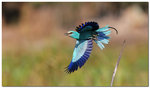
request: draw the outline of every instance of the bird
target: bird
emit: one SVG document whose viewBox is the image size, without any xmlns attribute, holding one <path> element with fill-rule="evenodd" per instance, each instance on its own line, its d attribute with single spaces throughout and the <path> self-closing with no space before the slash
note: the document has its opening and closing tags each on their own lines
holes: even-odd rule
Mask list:
<svg viewBox="0 0 150 88">
<path fill-rule="evenodd" d="M 75 30 L 77 31 L 68 31 L 65 35 L 70 37 L 74 39 L 76 39 L 76 43 L 73 54 L 72 59 L 69 65 L 65 68 L 65 72 L 70 73 L 74 72 L 75 71 L 79 69 L 77 68 L 81 68 L 86 62 L 90 56 L 93 46 L 93 41 L 97 44 L 100 49 L 103 50 L 105 48 L 103 44 L 108 44 L 109 40 L 107 39 L 110 39 L 110 36 L 108 36 L 111 32 L 112 31 L 108 29 L 113 29 L 117 32 L 115 33 L 118 34 L 118 32 L 114 27 L 110 27 L 109 25 L 104 26 L 106 27 L 99 28 L 99 24 L 97 22 L 93 21 L 89 21 L 87 22 L 80 24 L 82 25 L 77 26 Z"/>
</svg>

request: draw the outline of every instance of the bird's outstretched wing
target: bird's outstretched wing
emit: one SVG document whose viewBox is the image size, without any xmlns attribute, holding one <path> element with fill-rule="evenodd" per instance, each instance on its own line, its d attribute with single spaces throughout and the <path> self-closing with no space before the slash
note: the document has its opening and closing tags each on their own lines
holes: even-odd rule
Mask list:
<svg viewBox="0 0 150 88">
<path fill-rule="evenodd" d="M 83 24 L 78 26 L 78 28 L 77 26 L 75 30 L 80 33 L 82 32 L 89 31 L 93 31 L 98 29 L 99 27 L 98 23 L 96 22 L 91 22 L 93 21 L 89 22 L 85 22 L 85 24 L 81 23 Z"/>
<path fill-rule="evenodd" d="M 68 73 L 74 72 L 74 71 L 78 69 L 79 66 L 81 68 L 87 60 L 89 57 L 92 50 L 93 44 L 92 40 L 77 40 L 76 45 L 74 49 L 73 56 L 72 60 L 68 66 L 67 66 L 65 71 Z"/>
</svg>

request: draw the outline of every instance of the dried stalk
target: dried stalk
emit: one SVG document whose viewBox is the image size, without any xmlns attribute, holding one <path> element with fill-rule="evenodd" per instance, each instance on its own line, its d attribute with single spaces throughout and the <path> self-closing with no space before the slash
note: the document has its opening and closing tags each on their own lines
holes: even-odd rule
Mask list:
<svg viewBox="0 0 150 88">
<path fill-rule="evenodd" d="M 122 48 L 120 52 L 120 54 L 117 61 L 113 74 L 111 82 L 111 87 L 113 84 L 114 80 L 117 69 L 122 55 L 123 50 L 125 46 L 126 41 L 124 40 Z"/>
</svg>

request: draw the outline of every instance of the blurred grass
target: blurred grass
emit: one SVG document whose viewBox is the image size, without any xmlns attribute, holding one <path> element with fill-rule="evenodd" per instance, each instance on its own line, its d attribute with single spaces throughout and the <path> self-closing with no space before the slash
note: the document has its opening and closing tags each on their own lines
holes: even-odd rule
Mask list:
<svg viewBox="0 0 150 88">
<path fill-rule="evenodd" d="M 24 52 L 21 52 L 18 56 L 15 51 L 13 52 L 3 52 L 2 62 L 3 72 L 3 86 L 110 86 L 110 83 L 113 71 L 120 51 L 120 48 L 115 47 L 107 45 L 105 46 L 110 46 L 102 51 L 94 44 L 95 45 L 91 55 L 89 59 L 83 67 L 77 71 L 70 75 L 67 75 L 64 71 L 64 67 L 68 65 L 70 62 L 72 56 L 73 48 L 75 48 L 71 46 L 68 44 L 64 42 L 66 41 L 50 40 L 58 43 L 50 45 L 52 46 L 47 45 L 42 49 L 40 51 L 36 51 L 28 50 Z M 148 86 L 148 45 L 145 46 L 138 44 L 136 46 L 132 46 L 126 45 L 126 47 L 121 60 L 116 76 L 114 86 Z"/>
</svg>

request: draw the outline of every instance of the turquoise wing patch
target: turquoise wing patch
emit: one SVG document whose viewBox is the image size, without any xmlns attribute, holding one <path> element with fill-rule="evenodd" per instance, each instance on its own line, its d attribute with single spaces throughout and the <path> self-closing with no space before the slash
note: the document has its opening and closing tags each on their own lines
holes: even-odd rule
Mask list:
<svg viewBox="0 0 150 88">
<path fill-rule="evenodd" d="M 85 63 L 88 59 L 92 50 L 93 44 L 92 40 L 77 40 L 76 45 L 74 49 L 73 56 L 72 60 L 68 66 L 67 66 L 65 71 L 68 73 L 74 72 L 74 71 L 78 69 L 79 66 L 81 68 Z"/>
</svg>

